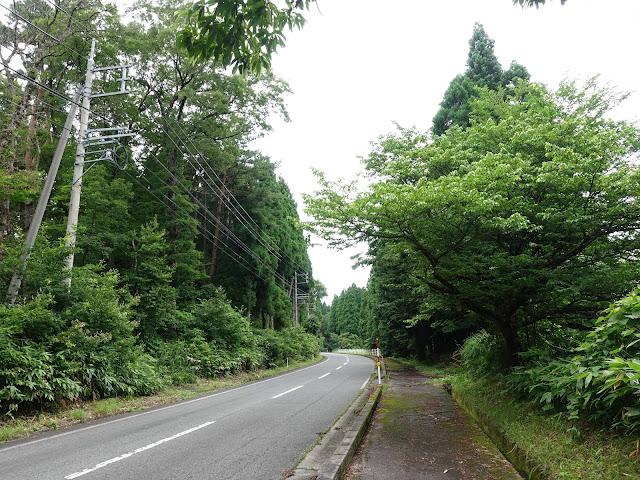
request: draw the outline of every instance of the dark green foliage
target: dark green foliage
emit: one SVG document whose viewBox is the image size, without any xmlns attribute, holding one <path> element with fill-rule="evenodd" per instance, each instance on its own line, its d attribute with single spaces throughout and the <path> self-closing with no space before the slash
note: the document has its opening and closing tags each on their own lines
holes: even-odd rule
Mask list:
<svg viewBox="0 0 640 480">
<path fill-rule="evenodd" d="M 636 432 L 640 426 L 640 291 L 636 289 L 630 294 L 609 307 L 603 316 L 599 318 L 584 340 L 570 350 L 551 349 L 547 344 L 540 348 L 532 348 L 524 354 L 527 364 L 516 369 L 510 378 L 511 386 L 542 404 L 543 408 L 566 413 L 570 419 L 586 419 L 607 425 L 622 428 L 628 432 Z"/>
<path fill-rule="evenodd" d="M 410 252 L 417 276 L 424 289 L 421 315 L 431 312 L 462 312 L 465 320 L 470 313 L 479 328 L 490 326 L 492 332 L 501 333 L 512 365 L 518 362 L 524 331 L 546 321 L 563 326 L 585 326 L 604 306 L 634 285 L 638 275 L 637 251 L 640 247 L 638 202 L 640 198 L 638 166 L 632 159 L 637 147 L 639 132 L 634 126 L 604 118 L 605 112 L 620 100 L 615 94 L 599 88 L 592 79 L 583 90 L 572 84 L 563 84 L 557 94 L 549 94 L 542 87 L 522 82 L 502 93 L 484 89 L 474 107 L 472 126 L 465 131 L 455 127 L 429 142 L 417 133 L 412 141 L 404 142 L 407 132 L 402 130 L 390 140 L 384 137 L 372 157 L 370 176 L 375 179 L 366 191 L 353 194 L 350 186 L 319 179 L 323 188 L 307 199 L 308 211 L 318 218 L 314 225 L 320 234 L 336 243 L 388 240 L 400 251 Z M 381 162 L 379 151 L 386 151 L 386 161 Z"/>
<path fill-rule="evenodd" d="M 464 75 L 476 86 L 488 88 L 494 90 L 498 89 L 501 85 L 502 75 L 502 68 L 494 52 L 494 48 L 495 42 L 488 35 L 481 24 L 475 23 L 472 36 L 469 41 L 469 47 L 468 58 L 466 64 L 468 68 Z"/>
<path fill-rule="evenodd" d="M 301 28 L 306 20 L 296 9 L 308 9 L 311 0 L 287 0 L 282 7 L 271 1 L 231 0 L 209 0 L 205 2 L 196 2 L 182 12 L 189 23 L 180 33 L 179 42 L 187 49 L 194 60 L 212 60 L 224 66 L 232 66 L 241 72 L 246 71 L 260 72 L 261 69 L 269 69 L 272 54 L 280 47 L 284 46 L 284 28 Z"/>
<path fill-rule="evenodd" d="M 0 392 L 4 413 L 16 410 L 20 404 L 31 405 L 50 403 L 63 398 L 72 400 L 80 396 L 93 398 L 114 395 L 148 394 L 157 390 L 162 384 L 154 369 L 154 360 L 137 347 L 132 333 L 135 326 L 130 320 L 129 304 L 123 302 L 116 286 L 119 278 L 113 273 L 102 274 L 85 267 L 74 270 L 76 281 L 71 292 L 63 296 L 43 293 L 25 304 L 9 308 L 1 307 L 0 316 L 3 371 L 5 375 Z M 44 284 L 42 290 L 48 290 Z"/>
<path fill-rule="evenodd" d="M 494 40 L 490 38 L 481 24 L 475 23 L 472 36 L 469 41 L 469 49 L 467 63 L 467 69 L 463 75 L 457 75 L 451 82 L 445 93 L 438 112 L 433 119 L 433 131 L 435 135 L 441 135 L 452 126 L 458 126 L 464 129 L 470 126 L 470 121 L 473 101 L 480 95 L 477 89 L 485 87 L 491 90 L 498 90 L 516 83 L 520 80 L 527 81 L 530 76 L 525 67 L 512 60 L 509 70 L 503 70 L 494 52 Z"/>
<path fill-rule="evenodd" d="M 366 333 L 362 330 L 362 326 L 365 316 L 365 298 L 368 290 L 358 287 L 354 284 L 345 290 L 338 296 L 334 296 L 329 313 L 323 326 L 321 331 L 325 338 L 325 344 L 328 349 L 343 348 L 362 348 L 364 343 L 361 335 Z"/>
<path fill-rule="evenodd" d="M 15 411 L 80 398 L 152 393 L 166 382 L 177 383 L 281 364 L 317 353 L 321 315 L 312 309 L 323 295 L 321 286 L 315 282 L 295 202 L 286 183 L 276 175 L 276 165 L 258 152 L 247 151 L 248 143 L 269 131 L 271 114 L 288 120 L 284 100 L 290 87 L 269 72 L 251 75 L 268 65 L 270 56 L 283 41 L 283 28 L 302 25 L 301 11 L 309 2 L 288 2 L 284 8 L 268 2 L 225 1 L 192 6 L 195 24 L 184 25 L 189 15 L 175 17 L 183 4 L 175 0 L 133 3 L 127 12 L 127 25 L 121 23 L 113 6 L 64 0 L 55 4 L 72 16 L 67 25 L 51 6 L 39 3 L 40 16 L 23 1 L 13 6 L 51 35 L 27 28 L 22 22 L 4 22 L 0 29 L 14 50 L 12 63 L 22 58 L 27 74 L 54 90 L 69 93 L 83 76 L 89 44 L 82 39 L 94 29 L 101 32 L 96 51 L 96 67 L 129 63 L 128 96 L 93 98 L 89 129 L 128 126 L 137 135 L 121 139 L 116 164 L 98 160 L 98 153 L 88 154 L 84 176 L 71 290 L 64 283 L 63 261 L 70 251 L 63 246 L 76 139 L 71 137 L 62 161 L 40 233 L 29 258 L 16 307 L 0 309 L 0 405 L 3 411 Z M 37 198 L 69 105 L 34 85 L 25 86 L 4 68 L 0 84 L 0 181 L 4 187 L 0 193 L 0 288 L 6 293 L 10 278 L 21 265 L 22 235 L 33 213 L 27 204 Z M 207 44 L 198 54 L 198 28 L 209 21 L 197 15 L 198 10 L 212 13 L 215 42 L 224 36 L 224 45 Z M 300 307 L 298 328 L 292 328 L 291 281 L 296 272 L 309 280 L 298 284 L 299 293 L 310 296 Z M 94 93 L 112 92 L 120 88 L 115 75 L 99 69 L 94 78 Z M 177 45 L 177 30 L 183 28 L 182 41 L 194 33 L 190 54 Z M 246 75 L 231 75 L 224 67 L 234 65 Z M 244 18 L 225 15 L 237 7 L 243 11 Z M 213 56 L 213 61 L 195 65 L 190 60 Z M 38 121 L 29 125 L 32 105 Z M 222 10 L 208 10 L 213 3 Z"/>
<path fill-rule="evenodd" d="M 454 125 L 464 128 L 470 126 L 471 101 L 477 94 L 474 83 L 468 77 L 461 75 L 457 75 L 451 82 L 444 95 L 444 99 L 440 104 L 440 108 L 433 120 L 433 124 L 434 134 L 439 135 L 443 134 L 447 129 Z"/>
<path fill-rule="evenodd" d="M 299 360 L 310 358 L 312 354 L 318 354 L 322 346 L 321 339 L 304 331 L 302 328 L 292 328 L 279 331 L 255 329 L 253 331 L 258 345 L 263 355 L 261 364 L 266 367 L 282 366 L 286 364 L 286 360 Z"/>
<path fill-rule="evenodd" d="M 458 351 L 460 362 L 467 372 L 480 376 L 487 375 L 492 375 L 505 372 L 508 366 L 506 361 L 504 341 L 499 337 L 490 335 L 484 329 L 468 337 Z"/>
</svg>

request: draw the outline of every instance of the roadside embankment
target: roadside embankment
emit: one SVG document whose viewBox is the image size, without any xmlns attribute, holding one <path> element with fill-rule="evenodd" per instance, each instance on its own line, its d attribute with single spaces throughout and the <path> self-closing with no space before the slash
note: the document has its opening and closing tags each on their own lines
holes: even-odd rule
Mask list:
<svg viewBox="0 0 640 480">
<path fill-rule="evenodd" d="M 452 394 L 457 401 L 474 419 L 504 454 L 525 477 L 534 480 L 624 480 L 640 478 L 639 437 L 623 436 L 612 431 L 584 423 L 573 423 L 560 416 L 542 411 L 538 404 L 513 398 L 499 380 L 490 381 L 459 374 L 450 378 Z"/>
</svg>

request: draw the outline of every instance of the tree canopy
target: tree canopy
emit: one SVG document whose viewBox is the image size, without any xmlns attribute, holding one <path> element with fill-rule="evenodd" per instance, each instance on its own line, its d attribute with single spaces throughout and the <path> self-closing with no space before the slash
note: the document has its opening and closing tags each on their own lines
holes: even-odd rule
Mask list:
<svg viewBox="0 0 640 480">
<path fill-rule="evenodd" d="M 433 121 L 433 130 L 436 135 L 440 135 L 452 126 L 468 127 L 470 123 L 471 103 L 478 96 L 477 87 L 486 87 L 492 90 L 497 90 L 517 81 L 517 79 L 528 80 L 530 76 L 526 68 L 513 60 L 508 70 L 503 70 L 494 52 L 495 41 L 490 38 L 481 24 L 475 23 L 472 36 L 469 41 L 469 50 L 466 64 L 468 68 L 463 75 L 458 75 L 451 81 Z"/>
<path fill-rule="evenodd" d="M 5 44 L 0 52 L 0 182 L 0 290 L 6 291 L 13 273 L 22 265 L 23 233 L 28 227 L 68 109 L 68 97 L 84 72 L 93 34 L 100 31 L 96 44 L 93 94 L 120 90 L 120 80 L 102 67 L 128 63 L 127 97 L 92 97 L 89 128 L 97 135 L 128 127 L 136 136 L 121 138 L 117 149 L 90 149 L 83 181 L 73 277 L 70 288 L 62 286 L 63 259 L 69 252 L 63 241 L 77 138 L 69 138 L 41 229 L 30 255 L 15 305 L 0 308 L 0 414 L 72 398 L 151 393 L 167 383 L 180 383 L 262 367 L 271 367 L 318 352 L 322 312 L 315 308 L 324 289 L 314 278 L 293 195 L 269 158 L 248 148 L 249 142 L 269 132 L 274 114 L 288 120 L 284 100 L 290 87 L 268 71 L 259 76 L 248 72 L 250 62 L 273 51 L 267 33 L 248 20 L 248 45 L 225 44 L 221 58 L 195 65 L 177 42 L 176 24 L 185 26 L 185 17 L 175 17 L 180 0 L 138 1 L 127 10 L 128 22 L 121 22 L 115 7 L 93 0 L 63 0 L 56 2 L 21 0 L 8 7 L 9 15 L 0 28 Z M 227 2 L 266 22 L 273 19 L 260 13 L 260 2 Z M 290 2 L 287 20 L 295 24 L 302 2 Z M 230 62 L 242 69 L 248 61 L 244 76 L 224 68 Z M 294 291 L 295 273 L 305 277 Z"/>
<path fill-rule="evenodd" d="M 349 245 L 359 241 L 386 240 L 406 252 L 415 264 L 427 293 L 422 306 L 423 314 L 450 310 L 472 313 L 504 337 L 511 362 L 516 362 L 519 349 L 518 332 L 545 320 L 564 325 L 594 317 L 611 299 L 629 290 L 637 278 L 638 266 L 633 261 L 640 247 L 639 170 L 632 158 L 640 139 L 637 127 L 605 119 L 605 114 L 620 99 L 608 90 L 598 88 L 594 79 L 582 90 L 573 83 L 564 83 L 555 94 L 536 84 L 519 83 L 499 91 L 480 89 L 478 99 L 472 103 L 471 126 L 465 130 L 455 127 L 434 138 L 404 128 L 381 139 L 364 164 L 373 181 L 365 191 L 358 191 L 353 184 L 327 181 L 319 172 L 320 191 L 305 197 L 308 212 L 315 218 L 310 226 L 335 245 Z"/>
<path fill-rule="evenodd" d="M 250 71 L 256 73 L 270 68 L 272 54 L 285 44 L 284 29 L 303 28 L 305 20 L 300 11 L 307 9 L 313 0 L 286 0 L 281 7 L 277 2 L 269 0 L 207 0 L 193 3 L 180 13 L 187 19 L 187 25 L 179 32 L 178 42 L 186 48 L 192 61 L 201 61 L 212 60 L 224 67 L 229 66 L 241 72 Z"/>
</svg>

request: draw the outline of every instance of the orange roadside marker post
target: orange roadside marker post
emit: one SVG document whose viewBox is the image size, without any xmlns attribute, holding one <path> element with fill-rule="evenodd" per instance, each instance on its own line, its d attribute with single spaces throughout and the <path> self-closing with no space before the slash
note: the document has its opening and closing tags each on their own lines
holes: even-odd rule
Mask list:
<svg viewBox="0 0 640 480">
<path fill-rule="evenodd" d="M 380 356 L 379 341 L 377 338 L 376 341 L 377 364 L 378 382 L 379 386 L 381 383 L 381 373 L 380 364 L 381 366 L 380 360 Z"/>
</svg>

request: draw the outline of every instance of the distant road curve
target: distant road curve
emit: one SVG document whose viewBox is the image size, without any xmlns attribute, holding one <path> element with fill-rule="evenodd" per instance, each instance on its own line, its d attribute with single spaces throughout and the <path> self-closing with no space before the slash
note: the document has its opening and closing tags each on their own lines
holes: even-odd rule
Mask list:
<svg viewBox="0 0 640 480">
<path fill-rule="evenodd" d="M 280 479 L 283 471 L 294 467 L 302 455 L 348 406 L 367 382 L 373 370 L 373 362 L 365 357 L 341 354 L 324 354 L 328 357 L 320 363 L 282 375 L 175 404 L 90 423 L 57 432 L 46 433 L 27 439 L 0 445 L 0 476 L 3 480 L 124 479 L 148 480 L 215 479 L 261 480 Z"/>
</svg>

